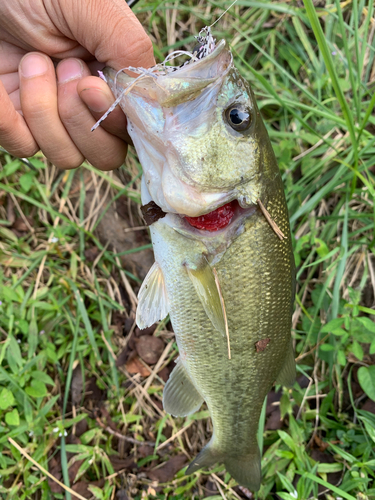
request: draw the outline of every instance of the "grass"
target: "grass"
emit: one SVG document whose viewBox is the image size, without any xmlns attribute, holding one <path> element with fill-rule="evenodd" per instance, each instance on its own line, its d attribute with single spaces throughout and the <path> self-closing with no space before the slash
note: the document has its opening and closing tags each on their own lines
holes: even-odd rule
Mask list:
<svg viewBox="0 0 375 500">
<path fill-rule="evenodd" d="M 125 250 L 102 236 L 108 216 L 120 223 L 124 213 L 130 226 L 140 227 L 139 209 L 141 168 L 132 153 L 122 168 L 121 180 L 113 173 L 98 172 L 87 164 L 76 171 L 60 172 L 40 155 L 23 161 L 1 153 L 0 183 L 0 495 L 5 499 L 79 498 L 46 478 L 41 466 L 82 498 L 185 499 L 253 498 L 250 493 L 238 487 L 221 466 L 186 477 L 182 472 L 188 459 L 193 457 L 210 436 L 211 426 L 206 409 L 184 419 L 163 414 L 161 402 L 164 379 L 178 353 L 169 323 L 162 322 L 153 334 L 162 341 L 156 368 L 131 355 L 136 295 L 143 274 L 141 263 L 151 256 L 147 232 L 137 230 Z M 297 271 L 297 292 L 293 331 L 299 375 L 293 390 L 273 391 L 264 409 L 258 437 L 263 446 L 263 483 L 257 498 L 307 499 L 318 498 L 375 499 L 375 274 L 374 261 L 375 227 L 374 113 L 375 95 L 375 19 L 372 1 L 288 2 L 239 0 L 214 28 L 215 36 L 230 41 L 238 69 L 252 83 L 282 172 L 290 214 Z M 193 37 L 204 24 L 210 24 L 231 2 L 155 2 L 143 0 L 134 9 L 153 39 L 157 58 L 163 59 L 170 50 L 195 44 Z"/>
</svg>

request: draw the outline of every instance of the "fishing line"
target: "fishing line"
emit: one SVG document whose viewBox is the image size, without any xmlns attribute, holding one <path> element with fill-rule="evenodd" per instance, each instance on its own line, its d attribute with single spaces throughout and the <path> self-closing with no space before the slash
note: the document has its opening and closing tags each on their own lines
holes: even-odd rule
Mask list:
<svg viewBox="0 0 375 500">
<path fill-rule="evenodd" d="M 234 2 L 220 15 L 218 19 L 207 28 L 211 28 L 224 16 L 238 0 L 234 0 Z"/>
<path fill-rule="evenodd" d="M 125 70 L 129 70 L 136 73 L 140 73 L 138 77 L 133 80 L 126 88 L 121 91 L 114 102 L 106 112 L 94 125 L 91 129 L 91 132 L 95 131 L 100 125 L 109 115 L 117 106 L 125 95 L 133 88 L 140 79 L 146 76 L 150 76 L 156 79 L 157 75 L 153 74 L 152 71 L 144 68 L 135 68 L 131 66 L 122 69 L 117 72 L 115 76 L 114 83 L 115 89 L 118 75 Z M 106 78 L 102 71 L 98 71 L 99 77 L 108 83 Z"/>
</svg>

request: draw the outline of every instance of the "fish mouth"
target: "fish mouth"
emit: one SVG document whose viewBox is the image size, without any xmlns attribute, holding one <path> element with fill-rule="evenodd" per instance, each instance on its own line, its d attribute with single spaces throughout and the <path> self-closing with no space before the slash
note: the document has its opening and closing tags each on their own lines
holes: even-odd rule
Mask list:
<svg viewBox="0 0 375 500">
<path fill-rule="evenodd" d="M 240 220 L 242 220 L 252 215 L 257 209 L 256 205 L 251 205 L 248 207 L 244 208 L 239 204 L 238 200 L 234 200 L 221 206 L 212 211 L 197 217 L 191 217 L 182 215 L 180 216 L 186 223 L 184 228 L 188 229 L 190 225 L 191 231 L 198 230 L 203 233 L 216 233 L 219 231 L 224 230 L 231 226 Z"/>
<path fill-rule="evenodd" d="M 208 237 L 221 233 L 231 227 L 236 226 L 255 213 L 257 206 L 252 204 L 243 208 L 237 199 L 235 199 L 220 206 L 211 211 L 199 216 L 193 217 L 181 214 L 170 212 L 165 212 L 152 200 L 145 205 L 140 206 L 146 224 L 150 226 L 154 223 L 168 215 L 173 217 L 176 223 L 176 217 L 179 222 L 178 225 L 183 227 L 186 232 L 194 234 Z"/>
<path fill-rule="evenodd" d="M 239 205 L 237 199 L 221 206 L 214 210 L 206 214 L 200 216 L 194 217 L 185 216 L 184 219 L 192 226 L 197 229 L 202 230 L 213 232 L 224 228 L 229 225 L 232 220 Z"/>
</svg>

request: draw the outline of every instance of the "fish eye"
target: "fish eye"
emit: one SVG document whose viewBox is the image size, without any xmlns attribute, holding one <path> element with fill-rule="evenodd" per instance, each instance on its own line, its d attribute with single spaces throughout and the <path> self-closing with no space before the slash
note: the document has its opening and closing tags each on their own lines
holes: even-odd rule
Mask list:
<svg viewBox="0 0 375 500">
<path fill-rule="evenodd" d="M 245 131 L 250 127 L 251 123 L 251 111 L 247 108 L 243 108 L 238 105 L 234 105 L 230 107 L 225 111 L 226 119 L 228 123 L 234 130 L 239 131 Z"/>
</svg>

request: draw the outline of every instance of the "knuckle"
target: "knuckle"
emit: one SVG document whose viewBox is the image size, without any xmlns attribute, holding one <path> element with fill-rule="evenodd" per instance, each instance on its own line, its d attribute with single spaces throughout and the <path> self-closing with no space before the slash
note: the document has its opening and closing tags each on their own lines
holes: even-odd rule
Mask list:
<svg viewBox="0 0 375 500">
<path fill-rule="evenodd" d="M 54 159 L 51 159 L 51 162 L 58 168 L 62 170 L 69 170 L 77 168 L 83 163 L 84 159 L 85 158 L 81 155 L 74 154 L 70 156 L 58 157 Z"/>
<path fill-rule="evenodd" d="M 38 119 L 43 117 L 47 113 L 49 114 L 53 108 L 53 101 L 50 94 L 44 85 L 40 85 L 36 90 L 35 88 L 28 90 L 25 86 L 21 85 L 20 92 L 20 102 L 22 109 L 23 114 L 26 116 L 30 116 L 34 117 Z"/>
<path fill-rule="evenodd" d="M 76 126 L 78 123 L 85 122 L 85 117 L 87 112 L 79 106 L 75 106 L 68 100 L 60 100 L 58 103 L 58 109 L 59 115 L 62 121 L 67 128 L 71 126 Z"/>
<path fill-rule="evenodd" d="M 36 122 L 45 121 L 45 117 L 50 115 L 50 111 L 49 107 L 47 103 L 28 100 L 27 102 L 22 102 L 22 111 L 26 121 L 32 120 Z"/>
<path fill-rule="evenodd" d="M 10 144 L 8 148 L 5 142 L 4 147 L 11 155 L 12 155 L 18 158 L 26 158 L 34 156 L 40 149 L 38 146 L 32 145 L 19 145 L 17 144 L 11 145 Z M 1 143 L 1 139 L 0 137 L 0 141 Z"/>
<path fill-rule="evenodd" d="M 120 167 L 124 162 L 126 155 L 127 150 L 125 147 L 122 151 L 118 151 L 114 154 L 105 155 L 98 158 L 89 159 L 90 163 L 95 167 L 103 171 L 107 171 L 114 170 Z"/>
<path fill-rule="evenodd" d="M 129 65 L 140 66 L 139 61 L 153 61 L 153 46 L 151 41 L 149 37 L 146 36 L 139 39 L 135 39 L 129 44 L 128 49 L 128 53 Z"/>
<path fill-rule="evenodd" d="M 131 17 L 123 17 L 114 19 L 111 25 L 114 39 L 120 40 L 124 40 L 124 33 L 126 33 L 126 43 L 115 43 L 110 54 L 111 60 L 116 68 L 119 64 L 125 66 L 150 66 L 154 64 L 153 49 L 152 41 L 136 18 L 131 13 Z M 105 50 L 105 47 L 101 45 L 98 49 L 101 51 Z"/>
<path fill-rule="evenodd" d="M 125 142 L 129 142 L 129 136 L 127 130 L 127 123 L 125 117 L 120 110 L 116 110 L 113 112 L 113 116 L 111 115 L 101 124 L 102 128 L 112 135 L 119 138 Z"/>
<path fill-rule="evenodd" d="M 22 158 L 23 157 L 30 157 L 34 155 L 39 151 L 39 147 L 31 136 L 29 137 L 24 137 L 24 135 L 15 134 L 10 130 L 4 127 L 2 128 L 0 123 L 0 144 L 7 152 L 16 157 Z"/>
<path fill-rule="evenodd" d="M 73 169 L 79 167 L 85 159 L 82 153 L 75 145 L 71 138 L 66 133 L 62 134 L 55 130 L 55 133 L 45 137 L 45 141 L 41 145 L 41 149 L 50 162 L 60 169 L 64 170 Z"/>
<path fill-rule="evenodd" d="M 72 163 L 62 162 L 52 162 L 58 169 L 63 170 L 72 170 L 77 168 L 81 166 L 84 160 L 80 161 L 77 161 Z"/>
</svg>

